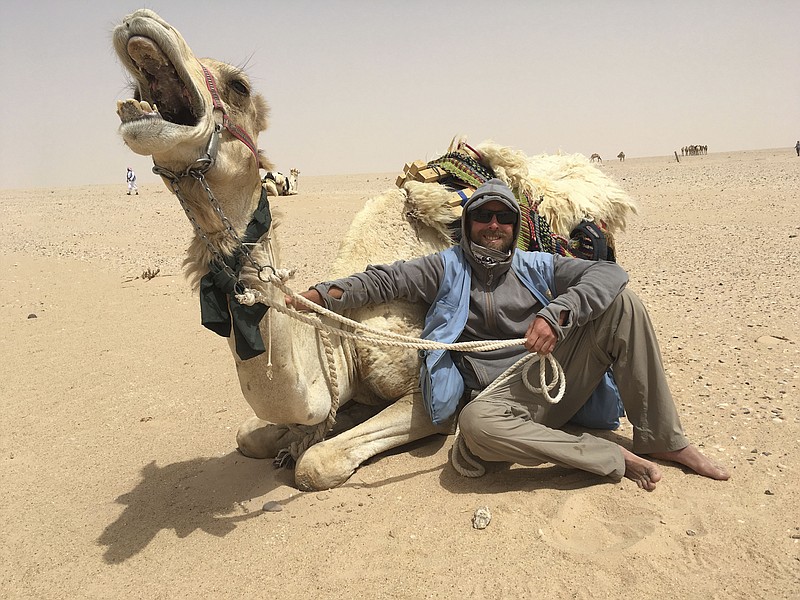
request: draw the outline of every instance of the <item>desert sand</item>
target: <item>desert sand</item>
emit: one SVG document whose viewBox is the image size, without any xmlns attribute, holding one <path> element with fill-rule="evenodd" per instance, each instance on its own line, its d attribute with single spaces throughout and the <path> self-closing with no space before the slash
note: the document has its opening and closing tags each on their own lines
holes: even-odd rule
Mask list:
<svg viewBox="0 0 800 600">
<path fill-rule="evenodd" d="M 453 437 L 438 436 L 371 460 L 340 488 L 307 494 L 294 488 L 292 473 L 236 453 L 234 435 L 251 410 L 242 399 L 227 341 L 200 327 L 198 299 L 182 276 L 181 261 L 192 230 L 173 195 L 161 185 L 140 185 L 140 196 L 126 196 L 124 185 L 0 191 L 0 323 L 3 331 L 0 504 L 2 519 L 1 598 L 279 598 L 283 599 L 374 598 L 584 598 L 771 599 L 800 597 L 800 416 L 800 226 L 797 219 L 800 159 L 789 149 L 711 153 L 677 160 L 672 156 L 606 161 L 600 166 L 637 200 L 641 209 L 618 240 L 618 259 L 648 307 L 660 338 L 665 366 L 688 437 L 732 473 L 729 482 L 710 481 L 667 463 L 655 492 L 558 467 L 496 469 L 478 480 L 460 477 L 447 462 Z M 323 278 L 351 218 L 370 196 L 393 185 L 395 173 L 300 178 L 298 195 L 273 199 L 282 214 L 281 237 L 285 265 L 299 270 L 290 284 L 298 291 Z M 494 515 L 486 530 L 473 529 L 470 518 L 483 505 Z M 608 438 L 627 444 L 632 430 L 625 424 Z M 160 269 L 152 280 L 141 275 Z"/>
</svg>

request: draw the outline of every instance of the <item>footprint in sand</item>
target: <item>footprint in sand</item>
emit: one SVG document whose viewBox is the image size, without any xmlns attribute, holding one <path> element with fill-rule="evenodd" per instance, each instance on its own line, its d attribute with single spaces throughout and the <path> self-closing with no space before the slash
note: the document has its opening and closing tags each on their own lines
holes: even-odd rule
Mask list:
<svg viewBox="0 0 800 600">
<path fill-rule="evenodd" d="M 544 540 L 557 548 L 581 554 L 624 550 L 648 536 L 656 529 L 660 517 L 654 512 L 636 505 L 617 501 L 612 502 L 609 497 L 604 496 L 596 498 L 578 494 L 573 494 L 560 503 L 550 521 L 550 525 L 542 530 Z"/>
</svg>

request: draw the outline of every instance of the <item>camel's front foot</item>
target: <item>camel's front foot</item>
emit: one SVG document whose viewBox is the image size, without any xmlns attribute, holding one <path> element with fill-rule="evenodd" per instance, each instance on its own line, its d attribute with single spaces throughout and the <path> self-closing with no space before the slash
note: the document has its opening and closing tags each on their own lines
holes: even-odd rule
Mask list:
<svg viewBox="0 0 800 600">
<path fill-rule="evenodd" d="M 361 463 L 350 458 L 346 452 L 332 448 L 330 443 L 321 442 L 309 448 L 300 456 L 295 467 L 295 483 L 300 490 L 307 491 L 323 490 L 336 487 L 347 481 Z"/>
<path fill-rule="evenodd" d="M 380 453 L 436 433 L 447 433 L 447 428 L 434 426 L 429 419 L 422 405 L 421 399 L 417 393 L 414 403 L 415 396 L 409 395 L 383 409 L 380 413 L 361 424 L 330 439 L 312 446 L 301 455 L 295 469 L 295 483 L 301 490 L 320 490 L 335 487 L 345 482 L 364 461 Z"/>
<path fill-rule="evenodd" d="M 255 417 L 251 417 L 242 424 L 237 433 L 237 442 L 239 450 L 242 454 L 248 457 L 262 459 L 275 457 L 282 450 L 298 439 L 296 434 L 292 433 L 287 426 L 273 424 Z"/>
</svg>

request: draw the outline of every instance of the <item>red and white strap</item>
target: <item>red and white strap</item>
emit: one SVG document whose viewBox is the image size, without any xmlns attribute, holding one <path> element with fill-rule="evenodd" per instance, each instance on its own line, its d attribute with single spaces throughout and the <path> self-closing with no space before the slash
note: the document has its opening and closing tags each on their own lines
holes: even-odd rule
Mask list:
<svg viewBox="0 0 800 600">
<path fill-rule="evenodd" d="M 201 67 L 204 74 L 208 90 L 211 94 L 214 109 L 219 109 L 222 113 L 223 117 L 222 126 L 249 148 L 258 164 L 258 151 L 251 137 L 242 129 L 232 122 L 229 118 L 218 92 L 216 82 L 212 74 L 206 67 L 201 64 Z"/>
</svg>

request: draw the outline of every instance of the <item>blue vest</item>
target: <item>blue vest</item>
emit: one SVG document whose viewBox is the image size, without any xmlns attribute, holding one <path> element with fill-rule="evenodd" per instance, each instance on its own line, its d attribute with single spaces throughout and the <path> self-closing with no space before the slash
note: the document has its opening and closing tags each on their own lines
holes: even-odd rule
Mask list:
<svg viewBox="0 0 800 600">
<path fill-rule="evenodd" d="M 427 313 L 422 338 L 443 343 L 453 343 L 458 339 L 465 328 L 468 316 L 471 275 L 471 270 L 460 246 L 453 246 L 441 253 L 444 265 L 444 274 L 436 298 Z M 419 355 L 423 358 L 420 374 L 420 382 L 424 403 L 433 424 L 441 424 L 455 413 L 465 389 L 463 379 L 447 350 L 422 350 Z M 617 429 L 622 406 L 609 368 L 597 390 L 570 422 L 591 428 Z M 542 305 L 547 305 L 554 285 L 553 255 L 547 253 L 515 251 L 512 260 L 511 269 Z"/>
</svg>

